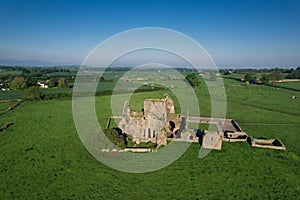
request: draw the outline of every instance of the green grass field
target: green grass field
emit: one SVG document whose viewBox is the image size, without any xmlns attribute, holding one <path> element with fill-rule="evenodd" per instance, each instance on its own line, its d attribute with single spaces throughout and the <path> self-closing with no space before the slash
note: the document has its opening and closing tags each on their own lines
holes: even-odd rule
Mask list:
<svg viewBox="0 0 300 200">
<path fill-rule="evenodd" d="M 25 94 L 25 90 L 11 90 L 9 91 L 0 91 L 0 100 L 15 99 L 21 99 L 25 97 L 24 92 Z M 68 93 L 72 92 L 72 88 L 62 88 L 56 87 L 54 88 L 42 89 L 42 92 L 45 94 L 66 93 Z M 97 91 L 113 90 L 115 82 L 101 82 L 98 84 Z M 108 78 L 118 78 L 119 75 L 116 77 L 110 74 L 105 76 Z M 69 83 L 69 86 L 72 86 L 73 84 L 74 83 Z M 86 83 L 87 86 L 91 84 L 92 83 Z M 130 85 L 134 86 L 137 84 L 132 84 Z"/>
<path fill-rule="evenodd" d="M 22 90 L 14 90 L 16 91 L 11 90 L 9 91 L 0 91 L 0 100 L 4 100 L 11 99 L 11 100 L 16 99 L 20 99 L 24 98 L 24 92 L 26 91 Z"/>
<path fill-rule="evenodd" d="M 13 75 L 14 76 L 23 74 L 22 73 L 22 71 L 16 70 L 0 70 L 0 76 Z"/>
<path fill-rule="evenodd" d="M 17 103 L 14 101 L 11 102 L 0 102 L 0 112 L 5 110 L 11 106 Z"/>
<path fill-rule="evenodd" d="M 256 85 L 246 85 L 241 82 L 225 79 L 225 86 L 227 97 L 227 118 L 232 118 L 237 120 L 243 130 L 251 136 L 257 137 L 278 138 L 285 144 L 287 151 L 254 148 L 245 143 L 223 143 L 221 151 L 212 151 L 203 159 L 198 158 L 200 144 L 192 144 L 183 156 L 167 167 L 157 171 L 143 174 L 131 174 L 117 171 L 108 167 L 94 159 L 87 151 L 81 142 L 76 131 L 72 115 L 72 100 L 26 101 L 14 110 L 0 117 L 1 124 L 13 122 L 13 126 L 0 133 L 0 199 L 85 199 L 89 198 L 100 199 L 300 199 L 300 142 L 299 138 L 300 120 L 300 104 L 299 99 L 292 99 L 291 96 L 298 96 L 299 92 Z M 107 118 L 112 115 L 110 96 L 96 96 L 96 110 L 100 125 L 105 127 Z M 201 116 L 210 116 L 209 93 L 204 85 L 195 88 L 200 104 Z M 167 91 L 155 91 L 146 93 L 135 93 L 130 100 L 131 106 L 137 110 L 141 108 L 143 99 L 149 97 L 159 97 Z"/>
<path fill-rule="evenodd" d="M 281 86 L 285 87 L 292 88 L 300 90 L 300 82 L 299 81 L 297 82 L 289 82 L 275 83 L 275 85 Z"/>
</svg>

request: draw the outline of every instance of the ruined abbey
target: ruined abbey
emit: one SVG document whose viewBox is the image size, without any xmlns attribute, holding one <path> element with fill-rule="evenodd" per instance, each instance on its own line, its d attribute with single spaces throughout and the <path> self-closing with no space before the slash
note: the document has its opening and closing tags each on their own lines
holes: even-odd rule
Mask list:
<svg viewBox="0 0 300 200">
<path fill-rule="evenodd" d="M 258 139 L 252 138 L 242 131 L 242 130 L 236 121 L 232 119 L 212 118 L 195 117 L 187 115 L 189 114 L 187 112 L 185 116 L 175 113 L 174 103 L 172 99 L 166 94 L 164 98 L 160 99 L 145 99 L 143 108 L 141 112 L 131 111 L 128 102 L 124 103 L 122 116 L 113 116 L 110 120 L 113 118 L 119 118 L 120 120 L 118 127 L 122 132 L 131 136 L 133 141 L 137 144 L 144 142 L 149 142 L 156 143 L 157 147 L 167 144 L 167 140 L 174 141 L 197 142 L 201 144 L 203 148 L 221 150 L 222 142 L 248 142 L 252 147 L 270 148 L 274 149 L 285 150 L 285 147 L 281 141 L 277 139 L 264 139 L 262 138 Z M 188 123 L 205 124 L 212 124 L 217 127 L 217 131 L 212 131 L 193 129 L 189 128 Z"/>
<path fill-rule="evenodd" d="M 131 111 L 128 102 L 124 103 L 123 113 L 121 121 L 119 123 L 119 128 L 124 132 L 131 135 L 134 141 L 138 144 L 141 142 L 151 142 L 156 143 L 159 145 L 166 145 L 167 141 L 167 136 L 174 133 L 179 129 L 178 125 L 180 122 L 180 115 L 175 114 L 174 103 L 172 99 L 167 95 L 162 99 L 144 99 L 144 107 L 141 112 L 135 112 Z"/>
</svg>

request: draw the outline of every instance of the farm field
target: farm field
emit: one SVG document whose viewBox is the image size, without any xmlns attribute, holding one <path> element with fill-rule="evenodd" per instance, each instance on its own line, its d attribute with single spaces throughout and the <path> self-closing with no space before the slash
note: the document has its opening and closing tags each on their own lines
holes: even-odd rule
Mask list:
<svg viewBox="0 0 300 200">
<path fill-rule="evenodd" d="M 8 91 L 0 91 L 0 100 L 4 100 L 11 99 L 11 100 L 16 99 L 21 99 L 25 97 L 25 90 L 12 90 Z M 73 82 L 69 82 L 68 85 L 71 87 L 67 88 L 63 88 L 55 87 L 46 89 L 42 89 L 42 92 L 45 94 L 51 94 L 64 93 L 68 93 L 72 92 Z M 97 90 L 98 91 L 112 90 L 112 89 L 114 86 L 115 82 L 111 81 L 108 81 L 104 82 L 100 82 L 98 87 Z M 109 80 L 114 80 L 119 78 L 122 74 L 117 72 L 115 73 L 106 72 L 105 74 L 105 78 Z M 64 74 L 62 73 L 54 73 L 61 76 Z M 92 84 L 90 83 L 86 83 L 86 85 Z M 75 74 L 72 74 L 68 76 L 71 76 Z M 134 85 L 136 84 L 131 84 Z"/>
<path fill-rule="evenodd" d="M 11 91 L 0 91 L 0 100 L 9 100 L 20 99 L 24 98 L 24 90 L 18 90 L 14 91 L 10 90 Z"/>
<path fill-rule="evenodd" d="M 198 159 L 200 144 L 192 144 L 183 156 L 167 167 L 157 171 L 143 174 L 132 174 L 116 171 L 99 162 L 88 153 L 78 137 L 73 120 L 71 99 L 58 100 L 26 101 L 14 110 L 0 116 L 1 124 L 13 122 L 13 126 L 0 133 L 0 199 L 41 199 L 45 198 L 60 199 L 78 199 L 82 198 L 109 199 L 242 199 L 299 199 L 300 189 L 300 142 L 299 138 L 300 120 L 300 99 L 292 99 L 291 96 L 299 96 L 299 92 L 258 85 L 247 85 L 236 80 L 225 79 L 224 83 L 227 97 L 227 118 L 234 118 L 248 135 L 255 137 L 278 138 L 285 144 L 287 151 L 253 148 L 247 143 L 223 143 L 221 151 L 212 150 L 205 158 Z M 111 96 L 96 96 L 96 110 L 99 122 L 102 127 L 106 126 L 107 118 L 112 115 L 111 104 Z M 210 117 L 210 96 L 206 87 L 203 83 L 195 88 L 200 105 L 201 116 Z M 160 90 L 140 93 L 134 93 L 130 99 L 130 106 L 135 110 L 141 110 L 143 99 L 153 97 L 162 97 L 167 90 Z M 181 110 L 175 98 L 175 110 Z"/>
<path fill-rule="evenodd" d="M 9 91 L 0 91 L 0 100 L 2 100 L 11 99 L 11 100 L 20 98 L 20 99 L 24 98 L 24 96 L 25 90 L 11 90 Z M 49 94 L 66 93 L 70 93 L 72 92 L 72 88 L 50 88 L 48 89 L 42 89 L 42 92 L 45 94 Z M 102 91 L 109 90 L 113 87 L 113 83 L 111 82 L 103 82 L 105 83 L 101 83 L 100 87 L 96 90 L 98 91 Z M 71 86 L 72 86 L 72 84 L 68 84 Z M 87 84 L 89 84 L 88 82 Z"/>
<path fill-rule="evenodd" d="M 16 70 L 0 70 L 1 76 L 12 75 L 21 75 L 22 71 Z"/>
<path fill-rule="evenodd" d="M 11 106 L 17 103 L 14 101 L 10 101 L 12 102 L 0 102 L 0 112 L 5 110 Z"/>
<path fill-rule="evenodd" d="M 274 85 L 283 86 L 284 87 L 296 89 L 300 90 L 300 81 L 295 82 L 297 81 L 293 82 L 285 82 L 277 83 Z"/>
</svg>

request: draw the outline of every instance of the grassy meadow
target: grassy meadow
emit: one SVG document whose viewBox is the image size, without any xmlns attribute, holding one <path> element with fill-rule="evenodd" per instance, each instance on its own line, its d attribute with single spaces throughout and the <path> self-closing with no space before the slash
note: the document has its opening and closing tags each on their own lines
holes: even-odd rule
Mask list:
<svg viewBox="0 0 300 200">
<path fill-rule="evenodd" d="M 0 102 L 0 112 L 5 110 L 11 106 L 17 103 L 15 101 L 11 101 L 9 102 Z"/>
<path fill-rule="evenodd" d="M 275 85 L 281 86 L 289 88 L 296 89 L 300 90 L 300 85 L 298 81 L 296 82 L 285 82 L 275 83 Z"/>
<path fill-rule="evenodd" d="M 299 92 L 258 85 L 247 85 L 236 80 L 224 79 L 227 101 L 227 118 L 233 118 L 240 124 L 241 128 L 251 136 L 255 137 L 278 138 L 285 144 L 287 151 L 282 151 L 267 149 L 254 148 L 245 143 L 227 143 L 223 142 L 221 151 L 213 150 L 204 158 L 198 159 L 200 144 L 192 144 L 183 156 L 167 167 L 157 171 L 141 174 L 133 174 L 116 171 L 99 162 L 90 155 L 81 142 L 76 131 L 72 114 L 72 99 L 64 99 L 36 101 L 25 101 L 18 107 L 0 117 L 1 124 L 13 122 L 13 126 L 0 133 L 0 199 L 85 199 L 89 198 L 100 199 L 300 199 L 300 142 L 299 138 L 300 120 L 300 100 L 290 98 L 294 96 L 299 96 Z M 106 126 L 108 117 L 112 115 L 111 104 L 111 96 L 96 96 L 96 110 L 99 122 L 102 127 Z M 143 99 L 153 97 L 162 97 L 165 92 L 171 93 L 167 90 L 160 90 L 133 94 L 130 99 L 130 107 L 135 110 L 140 110 L 143 105 Z M 210 96 L 207 89 L 203 84 L 194 88 L 200 103 L 201 116 L 210 116 Z M 0 104 L 0 111 L 10 105 Z M 180 110 L 179 104 L 175 102 L 176 110 Z"/>
</svg>

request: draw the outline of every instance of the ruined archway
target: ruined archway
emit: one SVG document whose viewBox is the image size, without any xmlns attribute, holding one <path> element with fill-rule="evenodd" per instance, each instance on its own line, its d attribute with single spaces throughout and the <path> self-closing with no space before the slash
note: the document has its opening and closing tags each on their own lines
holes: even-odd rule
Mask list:
<svg viewBox="0 0 300 200">
<path fill-rule="evenodd" d="M 169 121 L 169 130 L 173 133 L 174 130 L 176 126 L 174 122 L 173 121 Z"/>
</svg>

